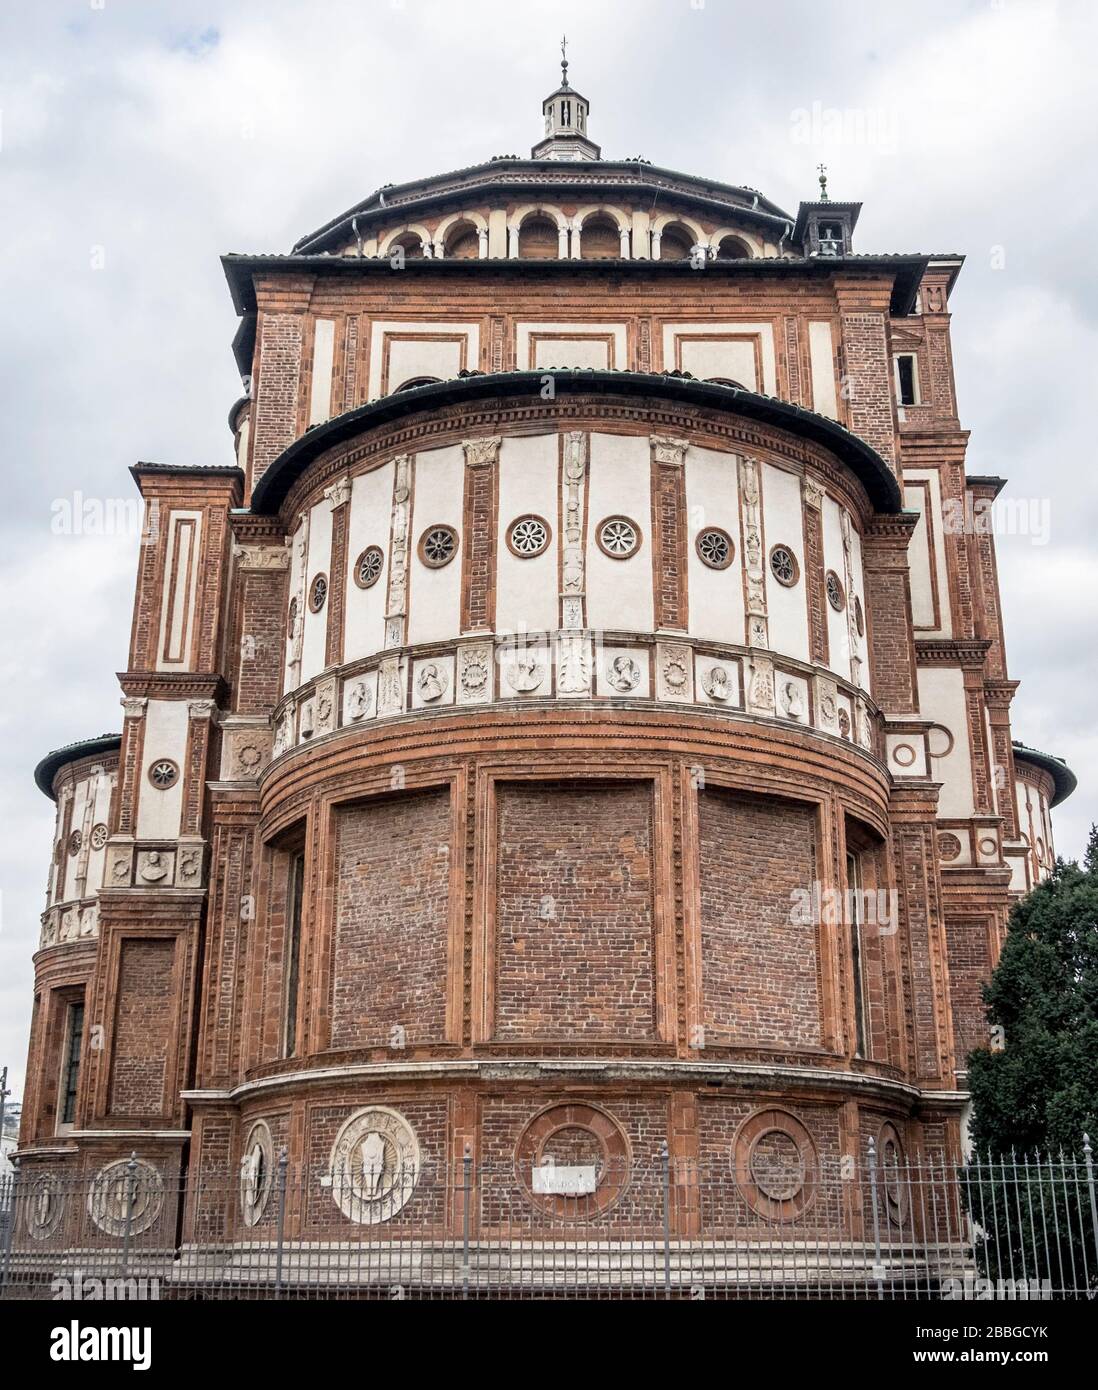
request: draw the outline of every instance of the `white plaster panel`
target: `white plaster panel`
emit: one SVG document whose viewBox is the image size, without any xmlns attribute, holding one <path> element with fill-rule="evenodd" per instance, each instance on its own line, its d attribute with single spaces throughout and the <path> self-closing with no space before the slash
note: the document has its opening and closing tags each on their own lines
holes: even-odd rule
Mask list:
<svg viewBox="0 0 1098 1390">
<path fill-rule="evenodd" d="M 819 413 L 833 419 L 838 419 L 838 412 L 831 322 L 827 321 L 811 321 L 808 326 L 808 336 L 813 408 Z"/>
<path fill-rule="evenodd" d="M 974 807 L 967 714 L 962 670 L 958 668 L 924 667 L 917 670 L 921 717 L 946 726 L 954 737 L 953 748 L 946 756 L 933 758 L 932 777 L 943 783 L 939 801 L 939 816 L 948 819 L 968 817 L 974 814 Z"/>
<path fill-rule="evenodd" d="M 135 832 L 138 839 L 173 839 L 179 836 L 189 723 L 188 704 L 186 700 L 149 700 L 146 707 L 144 744 L 141 771 L 138 783 L 138 807 Z M 164 791 L 156 788 L 148 781 L 148 771 L 152 764 L 164 758 L 171 758 L 180 769 L 180 775 L 173 786 Z"/>
<path fill-rule="evenodd" d="M 773 326 L 768 322 L 735 322 L 679 323 L 666 323 L 662 331 L 663 370 L 674 370 L 679 359 L 677 340 L 680 351 L 686 350 L 690 338 L 712 341 L 729 335 L 758 336 L 762 368 L 762 384 L 756 388 L 773 395 L 777 395 L 777 381 Z M 712 371 L 709 375 L 731 375 L 724 371 Z M 714 346 L 730 346 L 727 344 L 714 344 Z"/>
<path fill-rule="evenodd" d="M 304 522 L 299 522 L 291 537 L 291 557 L 288 577 L 287 610 L 294 597 L 298 597 L 299 607 L 303 608 L 306 601 L 304 593 L 304 577 L 307 567 L 307 557 L 303 562 L 300 541 L 304 528 Z M 290 690 L 293 679 L 292 670 L 293 642 L 288 634 L 285 645 L 283 683 L 283 694 Z M 289 630 L 287 621 L 287 635 Z"/>
<path fill-rule="evenodd" d="M 389 460 L 379 467 L 354 479 L 352 485 L 348 530 L 347 557 L 348 570 L 345 587 L 344 661 L 352 661 L 380 650 L 384 644 L 384 625 L 389 573 L 394 463 Z M 353 578 L 358 558 L 369 545 L 379 545 L 385 557 L 384 568 L 377 582 L 369 589 L 361 589 Z"/>
<path fill-rule="evenodd" d="M 453 637 L 459 633 L 462 562 L 462 550 L 466 542 L 462 533 L 465 461 L 461 444 L 420 453 L 416 456 L 409 557 L 409 608 L 408 641 L 413 644 Z M 423 564 L 418 555 L 419 541 L 424 531 L 435 525 L 450 525 L 459 535 L 458 551 L 448 564 L 437 570 Z"/>
<path fill-rule="evenodd" d="M 308 556 L 304 602 L 302 653 L 300 682 L 304 683 L 322 670 L 325 664 L 326 637 L 331 587 L 330 567 L 332 534 L 332 510 L 329 502 L 325 500 L 313 507 L 310 514 Z M 313 580 L 322 571 L 329 578 L 329 597 L 319 612 L 313 613 L 309 603 L 309 596 Z"/>
<path fill-rule="evenodd" d="M 766 586 L 770 648 L 774 651 L 803 660 L 809 660 L 809 646 L 805 570 L 804 539 L 800 478 L 766 463 L 761 466 L 765 544 L 764 569 Z M 790 548 L 797 559 L 800 572 L 796 584 L 788 589 L 775 579 L 769 565 L 769 553 L 777 543 Z"/>
<path fill-rule="evenodd" d="M 160 627 L 156 657 L 156 670 L 190 670 L 199 567 L 202 543 L 202 512 L 197 510 L 179 510 L 171 512 L 167 523 L 168 527 Z"/>
<path fill-rule="evenodd" d="M 711 640 L 743 645 L 746 641 L 743 578 L 743 556 L 738 497 L 738 458 L 733 454 L 690 446 L 685 459 L 685 489 L 687 516 L 687 554 L 689 631 L 693 635 Z M 711 526 L 720 527 L 732 537 L 736 551 L 733 561 L 726 569 L 716 570 L 705 565 L 697 554 L 696 541 L 699 532 Z"/>
<path fill-rule="evenodd" d="M 621 436 L 599 433 L 591 435 L 589 472 L 587 566 L 588 624 L 593 628 L 651 632 L 654 622 L 650 443 L 647 436 Z M 624 515 L 640 527 L 641 545 L 631 558 L 620 560 L 604 555 L 595 538 L 601 522 L 614 515 Z"/>
<path fill-rule="evenodd" d="M 371 400 L 379 397 L 385 388 L 391 392 L 407 380 L 422 376 L 433 376 L 445 379 L 456 377 L 463 366 L 473 369 L 479 367 L 479 327 L 476 323 L 396 321 L 377 320 L 371 325 L 370 346 L 369 393 Z"/>
<path fill-rule="evenodd" d="M 335 321 L 330 319 L 317 319 L 314 326 L 314 343 L 310 399 L 309 424 L 325 422 L 331 414 L 331 399 L 334 356 L 334 341 Z"/>
<path fill-rule="evenodd" d="M 560 536 L 558 497 L 559 437 L 556 433 L 522 438 L 505 438 L 501 446 L 499 464 L 499 504 L 497 542 L 496 630 L 503 635 L 552 630 L 558 626 L 558 564 Z M 515 557 L 507 543 L 507 534 L 512 521 L 532 513 L 547 521 L 551 530 L 551 543 L 541 555 L 529 558 Z"/>
<path fill-rule="evenodd" d="M 595 655 L 596 677 L 595 694 L 603 698 L 651 698 L 649 655 L 647 649 L 598 646 Z"/>
<path fill-rule="evenodd" d="M 914 627 L 924 636 L 952 636 L 947 566 L 943 536 L 943 520 L 939 476 L 935 470 L 905 470 L 904 507 L 921 513 L 908 549 L 913 619 Z M 923 514 L 929 487 L 931 514 L 929 519 Z M 939 612 L 935 615 L 934 591 L 936 581 Z"/>
<path fill-rule="evenodd" d="M 703 380 L 720 379 L 734 382 L 752 391 L 760 390 L 756 360 L 755 341 L 711 339 L 699 338 L 684 339 L 680 344 L 678 358 L 682 369 Z"/>
<path fill-rule="evenodd" d="M 629 368 L 627 328 L 623 323 L 550 322 L 520 322 L 516 324 L 516 360 L 519 370 L 532 370 L 542 367 L 570 367 L 625 370 Z"/>
<path fill-rule="evenodd" d="M 79 853 L 74 855 L 69 852 L 68 838 L 62 848 L 63 881 L 62 888 L 62 901 L 67 901 L 76 896 L 76 875 L 80 859 Z M 77 781 L 73 791 L 69 839 L 74 830 L 83 830 L 89 789 L 88 779 Z"/>
</svg>

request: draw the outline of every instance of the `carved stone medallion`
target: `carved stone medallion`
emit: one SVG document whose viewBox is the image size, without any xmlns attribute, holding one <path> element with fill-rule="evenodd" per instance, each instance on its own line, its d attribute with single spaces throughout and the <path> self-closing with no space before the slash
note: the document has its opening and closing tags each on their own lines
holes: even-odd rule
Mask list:
<svg viewBox="0 0 1098 1390">
<path fill-rule="evenodd" d="M 274 1174 L 275 1160 L 273 1140 L 267 1122 L 260 1120 L 253 1125 L 245 1142 L 241 1162 L 240 1190 L 243 1219 L 247 1226 L 255 1226 L 263 1216 L 270 1195 Z"/>
<path fill-rule="evenodd" d="M 64 1196 L 58 1179 L 44 1175 L 34 1179 L 24 1197 L 25 1224 L 27 1232 L 32 1239 L 39 1241 L 47 1239 L 55 1233 L 60 1225 L 64 1211 Z"/>
<path fill-rule="evenodd" d="M 389 1220 L 401 1210 L 412 1196 L 420 1173 L 421 1157 L 418 1140 L 410 1124 L 399 1112 L 384 1106 L 375 1106 L 359 1111 L 348 1119 L 337 1136 L 331 1154 L 329 1177 L 333 1201 L 348 1219 L 360 1224 L 376 1224 Z"/>
<path fill-rule="evenodd" d="M 149 1162 L 136 1159 L 131 1170 L 131 1160 L 122 1159 L 105 1165 L 95 1177 L 88 1199 L 88 1212 L 95 1225 L 106 1234 L 123 1238 L 129 1225 L 130 1235 L 139 1234 L 149 1229 L 159 1217 L 163 1205 L 164 1185 L 160 1173 Z"/>
</svg>

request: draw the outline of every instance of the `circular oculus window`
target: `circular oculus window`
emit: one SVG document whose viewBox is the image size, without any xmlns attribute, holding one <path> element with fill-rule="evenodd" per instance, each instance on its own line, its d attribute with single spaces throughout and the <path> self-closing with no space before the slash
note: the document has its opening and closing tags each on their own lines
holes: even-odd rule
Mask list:
<svg viewBox="0 0 1098 1390">
<path fill-rule="evenodd" d="M 162 758 L 155 761 L 150 765 L 148 772 L 148 779 L 151 784 L 158 789 L 163 790 L 169 789 L 179 780 L 179 766 L 171 759 Z"/>
<path fill-rule="evenodd" d="M 605 519 L 599 524 L 596 535 L 599 548 L 610 558 L 623 560 L 632 557 L 639 550 L 641 539 L 639 527 L 630 519 L 624 516 L 612 516 Z"/>
<path fill-rule="evenodd" d="M 442 568 L 454 558 L 458 547 L 458 537 L 455 529 L 447 525 L 435 525 L 426 529 L 421 536 L 418 547 L 419 557 L 423 564 L 430 568 Z"/>
<path fill-rule="evenodd" d="M 533 558 L 543 553 L 550 543 L 551 531 L 548 523 L 539 516 L 530 514 L 519 518 L 512 522 L 507 534 L 507 543 L 512 553 L 521 558 Z"/>
<path fill-rule="evenodd" d="M 315 613 L 322 609 L 326 600 L 328 591 L 328 580 L 326 574 L 320 573 L 314 577 L 310 587 L 309 598 L 309 609 Z"/>
<path fill-rule="evenodd" d="M 362 551 L 355 563 L 354 572 L 354 578 L 357 586 L 364 589 L 371 588 L 378 580 L 382 572 L 384 564 L 384 557 L 381 548 L 376 545 L 371 545 Z"/>
<path fill-rule="evenodd" d="M 728 533 L 721 528 L 711 527 L 699 532 L 695 544 L 697 554 L 704 564 L 711 568 L 719 570 L 725 569 L 731 564 L 734 557 L 734 544 Z"/>
<path fill-rule="evenodd" d="M 835 572 L 829 570 L 826 575 L 825 586 L 829 604 L 837 612 L 842 612 L 846 605 L 846 598 L 844 589 L 841 581 Z"/>
<path fill-rule="evenodd" d="M 779 583 L 786 587 L 794 587 L 799 580 L 799 566 L 795 556 L 791 549 L 784 545 L 779 544 L 772 547 L 769 558 L 771 571 Z"/>
</svg>

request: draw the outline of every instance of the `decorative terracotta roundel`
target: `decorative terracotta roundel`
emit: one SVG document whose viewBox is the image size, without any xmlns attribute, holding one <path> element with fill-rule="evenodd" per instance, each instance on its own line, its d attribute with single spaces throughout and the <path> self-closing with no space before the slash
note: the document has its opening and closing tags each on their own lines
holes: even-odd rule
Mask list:
<svg viewBox="0 0 1098 1390">
<path fill-rule="evenodd" d="M 403 1115 L 387 1106 L 371 1106 L 350 1116 L 337 1135 L 331 1154 L 329 1174 L 332 1199 L 348 1219 L 360 1224 L 379 1224 L 394 1217 L 411 1198 L 419 1178 L 421 1163 L 420 1147 L 415 1132 Z"/>
<path fill-rule="evenodd" d="M 962 848 L 961 841 L 956 835 L 949 832 L 942 832 L 937 836 L 937 841 L 939 857 L 944 861 L 951 861 L 956 859 L 960 856 Z"/>
<path fill-rule="evenodd" d="M 865 633 L 865 629 L 864 614 L 860 598 L 855 595 L 854 602 L 854 610 L 856 629 L 859 637 L 864 637 Z"/>
<path fill-rule="evenodd" d="M 733 1163 L 736 1181 L 748 1205 L 762 1217 L 779 1221 L 793 1219 L 810 1206 L 814 1198 L 818 1176 L 818 1159 L 814 1143 L 804 1124 L 785 1110 L 767 1109 L 755 1113 L 743 1122 L 733 1142 Z"/>
<path fill-rule="evenodd" d="M 81 829 L 75 829 L 71 834 L 69 838 L 68 845 L 69 853 L 73 855 L 77 854 L 81 849 L 83 842 L 83 835 Z"/>
<path fill-rule="evenodd" d="M 21 1195 L 24 1203 L 24 1222 L 29 1237 L 38 1241 L 47 1239 L 58 1230 L 64 1211 L 65 1199 L 57 1181 L 51 1176 L 43 1175 L 34 1179 L 28 1190 L 24 1190 Z"/>
<path fill-rule="evenodd" d="M 846 595 L 841 581 L 835 572 L 829 570 L 826 576 L 825 585 L 828 601 L 832 608 L 837 612 L 842 612 L 846 605 Z"/>
<path fill-rule="evenodd" d="M 242 1212 L 246 1226 L 255 1226 L 264 1214 L 270 1194 L 273 1180 L 275 1161 L 273 1140 L 267 1122 L 260 1120 L 252 1126 L 244 1145 L 241 1162 L 240 1188 Z"/>
<path fill-rule="evenodd" d="M 160 1173 L 147 1161 L 122 1159 L 105 1165 L 95 1177 L 88 1199 L 88 1212 L 95 1225 L 106 1234 L 116 1237 L 124 1237 L 127 1231 L 132 1235 L 146 1231 L 157 1221 L 163 1205 L 164 1185 Z"/>
<path fill-rule="evenodd" d="M 631 1167 L 631 1155 L 628 1140 L 620 1124 L 607 1112 L 593 1105 L 577 1103 L 551 1105 L 534 1116 L 526 1126 L 516 1144 L 515 1159 L 518 1176 L 532 1204 L 562 1219 L 588 1219 L 592 1213 L 606 1210 L 619 1200 L 628 1183 Z"/>
<path fill-rule="evenodd" d="M 328 590 L 328 580 L 326 574 L 318 573 L 312 581 L 309 593 L 309 606 L 311 611 L 315 613 L 322 609 L 326 601 Z"/>
<path fill-rule="evenodd" d="M 986 856 L 994 856 L 998 850 L 998 842 L 994 837 L 988 836 L 980 839 L 979 844 L 980 853 Z"/>
<path fill-rule="evenodd" d="M 895 744 L 892 755 L 896 764 L 902 767 L 911 767 L 915 762 L 918 755 L 916 750 L 912 745 L 905 743 Z"/>
<path fill-rule="evenodd" d="M 382 572 L 384 564 L 384 557 L 381 548 L 376 545 L 371 545 L 360 554 L 354 566 L 354 578 L 357 586 L 364 589 L 371 588 L 378 580 Z"/>
<path fill-rule="evenodd" d="M 793 551 L 787 546 L 779 544 L 772 547 L 770 554 L 770 568 L 775 578 L 785 587 L 793 587 L 799 580 L 799 565 Z"/>
<path fill-rule="evenodd" d="M 150 765 L 148 773 L 148 780 L 156 789 L 167 790 L 179 780 L 179 767 L 172 759 L 157 759 Z"/>
<path fill-rule="evenodd" d="M 636 554 L 640 546 L 641 536 L 639 526 L 626 516 L 612 516 L 605 519 L 599 524 L 596 534 L 597 543 L 604 554 L 613 559 L 626 559 Z"/>
<path fill-rule="evenodd" d="M 882 1205 L 889 1220 L 896 1224 L 902 1224 L 906 1217 L 908 1208 L 908 1194 L 905 1169 L 906 1161 L 903 1145 L 897 1129 L 889 1120 L 880 1127 L 876 1142 L 878 1170 L 878 1182 Z"/>
<path fill-rule="evenodd" d="M 521 558 L 533 558 L 543 553 L 550 543 L 551 531 L 548 522 L 536 515 L 526 515 L 515 520 L 507 531 L 507 543 L 512 553 Z"/>
<path fill-rule="evenodd" d="M 728 533 L 720 528 L 712 527 L 699 532 L 695 542 L 695 546 L 698 556 L 708 567 L 720 570 L 725 569 L 731 564 L 734 557 L 734 544 Z"/>
<path fill-rule="evenodd" d="M 93 850 L 100 850 L 104 848 L 108 839 L 108 827 L 103 823 L 98 823 L 93 826 L 90 835 L 90 845 Z"/>
<path fill-rule="evenodd" d="M 441 568 L 448 564 L 455 556 L 458 546 L 458 537 L 454 528 L 446 525 L 435 525 L 426 529 L 421 536 L 418 547 L 419 558 L 424 565 L 431 568 Z"/>
</svg>

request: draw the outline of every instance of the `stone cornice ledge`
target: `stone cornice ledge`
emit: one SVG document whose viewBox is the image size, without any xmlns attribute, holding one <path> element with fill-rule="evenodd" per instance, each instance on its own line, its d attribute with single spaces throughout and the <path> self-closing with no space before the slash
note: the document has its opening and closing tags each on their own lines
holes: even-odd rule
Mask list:
<svg viewBox="0 0 1098 1390">
<path fill-rule="evenodd" d="M 542 1078 L 590 1076 L 603 1082 L 618 1080 L 694 1080 L 717 1086 L 732 1083 L 761 1086 L 776 1082 L 799 1083 L 912 1102 L 931 1102 L 960 1108 L 968 1099 L 968 1092 L 945 1090 L 925 1090 L 915 1085 L 849 1071 L 755 1063 L 703 1063 L 677 1060 L 649 1061 L 613 1058 L 609 1059 L 558 1059 L 470 1060 L 368 1063 L 307 1069 L 249 1081 L 227 1089 L 202 1089 L 181 1092 L 181 1099 L 192 1105 L 233 1103 L 271 1091 L 307 1083 L 315 1084 L 364 1077 L 391 1080 L 469 1077 L 487 1080 L 534 1080 Z"/>
</svg>

